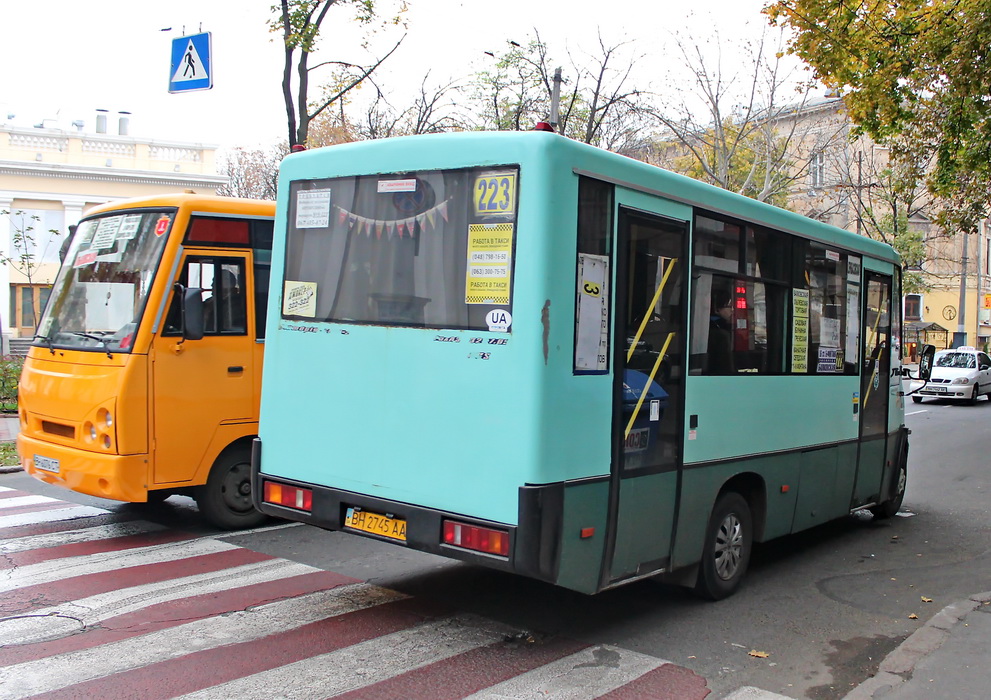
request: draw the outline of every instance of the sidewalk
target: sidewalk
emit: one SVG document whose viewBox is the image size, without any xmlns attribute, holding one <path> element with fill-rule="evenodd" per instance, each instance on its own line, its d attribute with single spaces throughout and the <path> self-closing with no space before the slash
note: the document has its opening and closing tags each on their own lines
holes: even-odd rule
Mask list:
<svg viewBox="0 0 991 700">
<path fill-rule="evenodd" d="M 988 697 L 991 683 L 991 653 L 991 590 L 947 606 L 911 635 L 881 663 L 877 674 L 863 683 L 846 696 L 844 700 L 929 700 L 933 698 L 964 700 Z"/>
<path fill-rule="evenodd" d="M 991 590 L 947 606 L 911 635 L 882 661 L 877 674 L 862 683 L 845 696 L 843 700 L 974 700 L 991 696 L 991 652 Z M 722 700 L 791 700 L 785 696 L 752 687 L 742 687 L 725 696 Z"/>
<path fill-rule="evenodd" d="M 0 442 L 14 441 L 19 431 L 19 419 L 17 414 L 0 414 Z M 0 465 L 0 473 L 9 473 L 22 470 L 20 464 L 7 466 Z"/>
</svg>

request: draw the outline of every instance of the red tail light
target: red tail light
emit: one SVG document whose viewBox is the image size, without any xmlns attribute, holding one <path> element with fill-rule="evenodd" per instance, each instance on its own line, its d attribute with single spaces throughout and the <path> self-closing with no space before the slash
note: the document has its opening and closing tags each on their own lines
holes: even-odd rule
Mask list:
<svg viewBox="0 0 991 700">
<path fill-rule="evenodd" d="M 312 511 L 312 491 L 308 489 L 265 481 L 263 491 L 263 502 L 270 504 L 278 505 L 308 512 Z"/>
<path fill-rule="evenodd" d="M 445 544 L 485 553 L 507 557 L 509 553 L 509 533 L 504 531 L 471 525 L 450 520 L 443 520 L 443 540 Z"/>
</svg>

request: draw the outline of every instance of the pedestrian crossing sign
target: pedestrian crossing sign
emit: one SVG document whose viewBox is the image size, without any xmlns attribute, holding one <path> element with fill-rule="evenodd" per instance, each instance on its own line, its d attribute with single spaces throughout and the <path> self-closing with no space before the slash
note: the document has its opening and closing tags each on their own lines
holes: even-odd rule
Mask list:
<svg viewBox="0 0 991 700">
<path fill-rule="evenodd" d="M 209 89 L 213 87 L 213 79 L 211 45 L 211 32 L 205 32 L 173 39 L 172 43 L 169 92 L 173 93 Z"/>
</svg>

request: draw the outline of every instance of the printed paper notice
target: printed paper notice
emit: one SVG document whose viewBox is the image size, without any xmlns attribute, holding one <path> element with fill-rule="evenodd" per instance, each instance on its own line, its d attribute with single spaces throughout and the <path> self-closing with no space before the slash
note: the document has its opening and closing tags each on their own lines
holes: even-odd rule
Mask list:
<svg viewBox="0 0 991 700">
<path fill-rule="evenodd" d="M 510 300 L 511 267 L 514 226 L 511 222 L 498 224 L 469 224 L 468 231 L 467 262 L 465 304 L 489 304 L 508 305 Z"/>
<path fill-rule="evenodd" d="M 143 217 L 140 215 L 132 215 L 123 217 L 120 227 L 117 233 L 117 240 L 128 239 L 133 239 L 136 235 L 140 226 Z"/>
<path fill-rule="evenodd" d="M 301 190 L 297 192 L 296 207 L 296 217 L 295 224 L 297 229 L 314 228 L 325 228 L 329 226 L 330 219 L 331 189 L 316 189 L 314 190 Z"/>
<path fill-rule="evenodd" d="M 606 371 L 608 367 L 609 321 L 609 257 L 579 253 L 577 283 L 577 323 L 574 368 L 580 371 Z"/>
<path fill-rule="evenodd" d="M 90 245 L 90 250 L 99 250 L 109 248 L 113 246 L 115 242 L 117 233 L 121 224 L 121 217 L 117 216 L 102 218 L 97 227 Z"/>
<path fill-rule="evenodd" d="M 316 316 L 316 303 L 317 283 L 312 282 L 288 281 L 284 282 L 283 314 L 287 316 L 296 316 L 312 318 Z"/>
<path fill-rule="evenodd" d="M 793 289 L 793 318 L 792 341 L 792 353 L 791 372 L 806 373 L 808 368 L 809 318 L 809 308 L 810 294 L 809 290 Z"/>
</svg>

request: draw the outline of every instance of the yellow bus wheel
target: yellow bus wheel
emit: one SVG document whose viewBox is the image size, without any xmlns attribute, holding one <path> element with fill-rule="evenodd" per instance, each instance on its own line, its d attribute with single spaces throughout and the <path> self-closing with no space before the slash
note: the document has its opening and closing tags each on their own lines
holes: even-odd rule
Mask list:
<svg viewBox="0 0 991 700">
<path fill-rule="evenodd" d="M 194 496 L 200 510 L 205 519 L 216 527 L 229 530 L 242 529 L 257 526 L 266 520 L 266 516 L 255 509 L 252 503 L 251 490 L 250 449 L 239 447 L 226 450 L 218 457 L 211 470 L 206 484 L 196 489 Z"/>
</svg>

